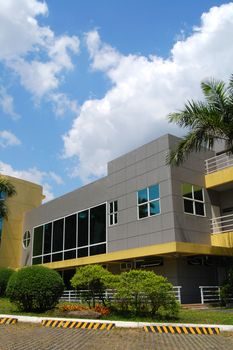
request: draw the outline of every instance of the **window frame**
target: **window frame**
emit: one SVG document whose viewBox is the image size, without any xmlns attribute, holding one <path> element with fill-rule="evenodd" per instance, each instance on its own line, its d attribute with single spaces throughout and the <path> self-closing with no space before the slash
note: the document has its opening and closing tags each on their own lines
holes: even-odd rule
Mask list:
<svg viewBox="0 0 233 350">
<path fill-rule="evenodd" d="M 31 241 L 32 236 L 31 238 L 31 232 L 28 230 L 27 229 L 24 233 L 23 237 L 22 242 L 23 247 L 25 250 L 29 248 Z M 27 234 L 27 238 L 26 236 Z"/>
<path fill-rule="evenodd" d="M 157 183 L 138 190 L 137 193 L 137 220 L 141 220 L 157 216 L 161 214 L 161 202 L 160 189 L 160 185 L 161 184 Z M 154 199 L 151 199 L 150 201 L 149 193 L 149 189 L 154 186 L 158 186 L 159 197 Z M 158 202 L 159 204 L 159 212 L 155 214 L 151 215 L 150 212 L 150 203 L 154 203 L 152 202 Z M 147 190 L 147 201 L 143 202 L 144 203 L 139 203 L 139 192 L 143 190 Z M 147 205 L 147 214 L 149 215 L 140 218 L 139 215 L 139 207 L 144 206 L 142 205 Z"/>
<path fill-rule="evenodd" d="M 118 200 L 115 200 L 108 203 L 108 212 L 109 222 L 109 226 L 114 226 L 118 224 Z M 112 203 L 113 210 L 111 213 L 111 205 Z M 116 221 L 115 219 L 115 215 L 117 219 Z M 111 216 L 113 220 L 112 219 L 112 224 L 111 221 Z M 115 206 L 116 203 L 116 207 Z M 115 208 L 117 207 L 117 209 Z"/>
<path fill-rule="evenodd" d="M 202 217 L 206 217 L 206 212 L 205 199 L 205 195 L 204 188 L 198 185 L 194 184 L 186 183 L 182 183 L 181 187 L 181 191 L 183 202 L 183 210 L 184 214 L 194 216 Z M 183 194 L 183 190 L 182 186 L 185 185 L 190 185 L 192 189 L 192 198 L 189 197 L 185 197 Z M 203 200 L 196 199 L 194 196 L 194 188 L 195 186 L 199 187 L 201 189 L 202 195 Z M 197 214 L 196 211 L 196 209 L 195 202 L 203 204 L 203 207 L 204 215 Z M 185 200 L 192 202 L 193 212 L 194 213 L 186 212 L 185 209 Z"/>
</svg>

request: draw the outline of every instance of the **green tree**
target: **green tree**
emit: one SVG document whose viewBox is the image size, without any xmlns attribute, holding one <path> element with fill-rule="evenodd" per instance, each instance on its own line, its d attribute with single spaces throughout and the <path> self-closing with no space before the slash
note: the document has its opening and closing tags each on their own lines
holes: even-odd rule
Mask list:
<svg viewBox="0 0 233 350">
<path fill-rule="evenodd" d="M 8 212 L 7 204 L 6 203 L 6 199 L 16 195 L 16 190 L 14 186 L 10 181 L 10 180 L 5 177 L 1 175 L 0 176 L 0 217 L 3 218 L 7 218 Z"/>
<path fill-rule="evenodd" d="M 58 301 L 61 296 L 64 289 L 64 284 L 62 279 L 58 272 L 54 270 L 41 266 L 31 266 L 27 267 L 24 267 L 13 273 L 8 282 L 6 292 L 7 297 L 9 297 L 11 301 L 15 303 L 24 311 L 43 311 L 48 310 L 52 308 L 56 305 Z"/>
<path fill-rule="evenodd" d="M 96 301 L 100 299 L 105 306 L 105 296 L 104 294 L 106 287 L 107 289 L 112 282 L 115 277 L 107 270 L 100 265 L 88 265 L 81 267 L 77 268 L 75 275 L 71 278 L 71 285 L 76 289 L 82 289 L 87 290 L 84 296 L 85 301 L 90 305 L 92 301 L 92 306 L 95 307 Z"/>
<path fill-rule="evenodd" d="M 192 151 L 200 151 L 202 147 L 209 149 L 213 149 L 215 141 L 224 141 L 227 153 L 233 154 L 233 75 L 232 75 L 227 86 L 225 82 L 212 79 L 204 81 L 200 84 L 206 101 L 188 101 L 185 105 L 183 110 L 169 115 L 169 121 L 176 124 L 181 127 L 189 129 L 187 133 L 174 150 L 170 152 L 167 162 L 172 165 L 179 165 L 185 160 Z"/>
<path fill-rule="evenodd" d="M 1 268 L 0 269 L 0 296 L 5 296 L 5 292 L 7 287 L 8 282 L 11 276 L 14 272 L 14 270 L 9 268 L 3 268 L 5 267 Z"/>
</svg>

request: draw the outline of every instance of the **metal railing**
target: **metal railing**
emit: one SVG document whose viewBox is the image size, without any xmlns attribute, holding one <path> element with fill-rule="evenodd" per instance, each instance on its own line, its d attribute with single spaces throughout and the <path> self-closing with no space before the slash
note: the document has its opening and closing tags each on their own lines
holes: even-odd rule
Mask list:
<svg viewBox="0 0 233 350">
<path fill-rule="evenodd" d="M 212 233 L 220 233 L 229 232 L 233 231 L 233 214 L 231 214 L 227 215 L 213 218 L 211 220 L 211 225 Z"/>
<path fill-rule="evenodd" d="M 205 173 L 208 174 L 212 173 L 219 170 L 232 166 L 233 166 L 233 156 L 232 154 L 224 153 L 213 157 L 206 160 L 205 161 Z"/>
<path fill-rule="evenodd" d="M 211 304 L 212 303 L 219 303 L 220 301 L 220 287 L 218 286 L 199 286 L 200 290 L 201 298 L 201 302 L 202 304 L 207 303 Z"/>
<path fill-rule="evenodd" d="M 86 294 L 90 291 L 86 290 L 78 290 L 80 291 L 74 290 L 65 290 L 62 295 L 60 299 L 60 301 L 74 302 L 82 302 L 85 298 L 85 294 Z M 106 289 L 104 293 L 104 297 L 105 299 L 110 301 L 114 300 L 114 299 L 116 292 L 112 289 Z M 173 286 L 173 291 L 176 299 L 180 304 L 181 302 L 181 290 L 182 286 Z M 101 302 L 101 298 L 99 294 L 96 294 L 95 296 L 97 301 Z"/>
</svg>

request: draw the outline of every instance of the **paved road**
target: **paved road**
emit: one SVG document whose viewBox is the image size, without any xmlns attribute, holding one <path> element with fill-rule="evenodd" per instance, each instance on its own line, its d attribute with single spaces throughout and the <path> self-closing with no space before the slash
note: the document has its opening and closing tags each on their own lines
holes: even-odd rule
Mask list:
<svg viewBox="0 0 233 350">
<path fill-rule="evenodd" d="M 148 350 L 203 350 L 207 349 L 226 350 L 233 350 L 233 335 L 229 336 L 224 335 L 195 335 L 159 334 L 147 333 L 140 329 L 114 329 L 110 331 L 91 330 L 79 329 L 69 329 L 49 328 L 36 325 L 26 324 L 19 324 L 15 325 L 8 325 L 0 326 L 0 350 L 72 350 Z"/>
</svg>

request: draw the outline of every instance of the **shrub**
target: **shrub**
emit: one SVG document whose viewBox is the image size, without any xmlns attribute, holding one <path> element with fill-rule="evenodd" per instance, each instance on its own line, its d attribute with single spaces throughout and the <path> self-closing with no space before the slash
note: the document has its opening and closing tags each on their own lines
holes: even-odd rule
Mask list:
<svg viewBox="0 0 233 350">
<path fill-rule="evenodd" d="M 221 302 L 226 305 L 227 304 L 230 302 L 231 304 L 233 300 L 233 269 L 230 269 L 228 272 L 227 278 L 226 279 L 222 285 L 220 290 L 220 294 Z"/>
<path fill-rule="evenodd" d="M 55 306 L 59 299 L 64 289 L 64 285 L 63 281 L 58 272 L 45 267 L 39 266 L 33 266 L 29 267 L 25 267 L 19 270 L 12 275 L 8 283 L 6 293 L 10 300 L 10 301 L 14 302 L 24 311 L 43 311 L 48 310 Z"/>
<path fill-rule="evenodd" d="M 111 273 L 100 265 L 89 265 L 78 268 L 76 271 L 76 274 L 72 277 L 71 282 L 72 287 L 77 288 L 81 288 L 87 290 L 87 292 L 83 294 L 83 299 L 87 302 L 89 306 L 92 304 L 93 307 L 95 307 L 96 299 L 101 300 L 104 306 L 105 304 L 105 297 L 104 293 L 106 288 L 107 288 L 114 277 Z"/>
<path fill-rule="evenodd" d="M 14 272 L 14 270 L 9 268 L 0 268 L 0 297 L 5 296 L 5 293 L 7 286 L 8 281 L 10 277 Z"/>
<path fill-rule="evenodd" d="M 130 311 L 132 310 L 138 314 L 148 312 L 152 315 L 155 315 L 163 317 L 177 317 L 179 310 L 179 305 L 175 298 L 172 286 L 163 276 L 157 276 L 153 271 L 131 270 L 131 271 L 122 273 L 119 277 L 119 281 L 116 285 L 117 292 L 115 297 L 121 309 Z"/>
</svg>

